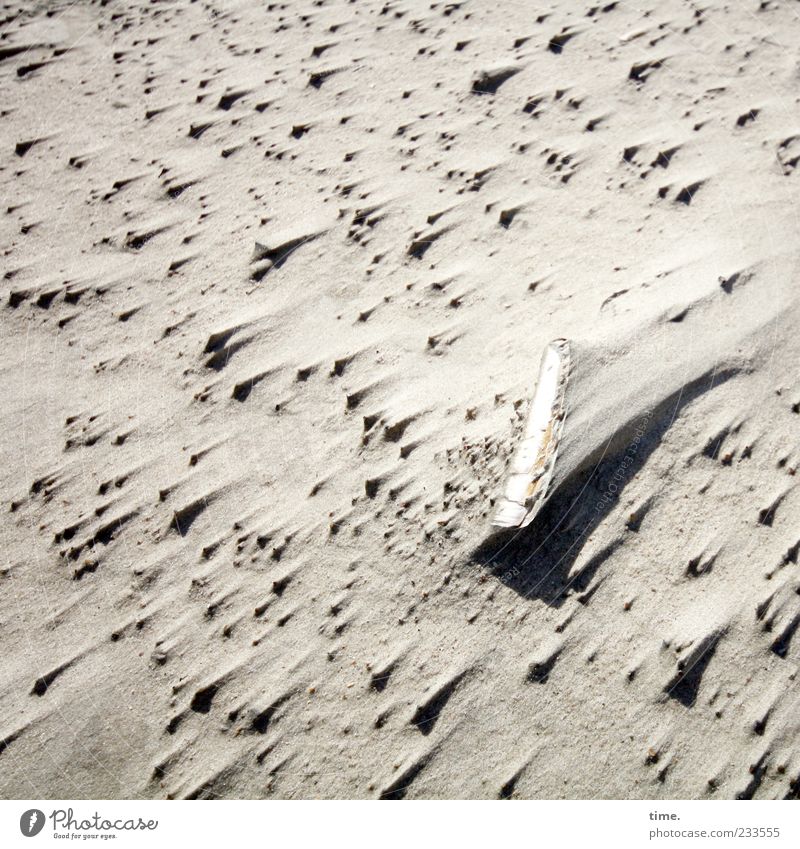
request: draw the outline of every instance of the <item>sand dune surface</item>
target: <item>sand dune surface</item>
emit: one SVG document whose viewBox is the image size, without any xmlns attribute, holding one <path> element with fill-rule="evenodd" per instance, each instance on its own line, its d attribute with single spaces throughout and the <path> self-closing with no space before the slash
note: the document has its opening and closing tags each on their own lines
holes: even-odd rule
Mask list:
<svg viewBox="0 0 800 849">
<path fill-rule="evenodd" d="M 800 20 L 796 4 L 774 2 L 523 3 L 519 0 L 334 0 L 120 3 L 6 3 L 0 16 L 2 321 L 0 476 L 0 796 L 29 798 L 796 798 L 800 792 L 798 684 L 800 604 L 798 193 L 800 189 Z M 527 527 L 499 533 L 490 526 L 527 419 L 543 352 L 554 339 L 568 339 L 571 357 L 563 429 L 548 495 Z"/>
</svg>

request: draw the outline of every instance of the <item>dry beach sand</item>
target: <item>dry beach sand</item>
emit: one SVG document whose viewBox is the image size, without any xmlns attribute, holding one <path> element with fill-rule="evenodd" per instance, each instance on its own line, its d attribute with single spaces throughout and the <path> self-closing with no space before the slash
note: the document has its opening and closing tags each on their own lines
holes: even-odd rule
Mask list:
<svg viewBox="0 0 800 849">
<path fill-rule="evenodd" d="M 800 794 L 800 595 L 798 196 L 800 165 L 800 5 L 793 2 L 439 2 L 435 0 L 144 2 L 4 3 L 0 21 L 0 223 L 3 249 L 0 626 L 0 795 L 4 797 L 792 798 Z M 569 339 L 571 362 L 562 439 L 548 499 L 525 530 L 493 534 L 490 523 L 524 427 L 544 350 L 556 338 Z"/>
</svg>

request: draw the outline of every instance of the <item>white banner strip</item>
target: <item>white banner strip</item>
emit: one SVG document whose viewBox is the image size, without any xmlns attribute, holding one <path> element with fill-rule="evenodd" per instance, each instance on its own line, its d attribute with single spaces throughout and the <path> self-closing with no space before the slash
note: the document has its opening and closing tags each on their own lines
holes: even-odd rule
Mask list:
<svg viewBox="0 0 800 849">
<path fill-rule="evenodd" d="M 348 849 L 421 846 L 459 847 L 463 845 L 541 847 L 606 845 L 638 848 L 646 846 L 781 847 L 800 845 L 799 807 L 783 802 L 671 802 L 625 801 L 411 802 L 395 805 L 364 801 L 54 801 L 0 801 L 0 847 L 48 845 L 92 841 L 120 846 L 155 847 L 253 846 L 294 845 L 346 845 Z"/>
</svg>

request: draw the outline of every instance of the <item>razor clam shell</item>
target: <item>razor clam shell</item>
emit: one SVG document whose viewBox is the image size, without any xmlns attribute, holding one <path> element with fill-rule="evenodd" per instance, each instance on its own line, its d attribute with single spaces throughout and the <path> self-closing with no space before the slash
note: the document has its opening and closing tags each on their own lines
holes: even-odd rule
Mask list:
<svg viewBox="0 0 800 849">
<path fill-rule="evenodd" d="M 547 345 L 542 358 L 536 388 L 529 412 L 524 435 L 515 452 L 505 486 L 504 494 L 492 520 L 492 526 L 500 528 L 524 527 L 532 521 L 547 496 L 564 424 L 565 412 L 565 395 L 569 372 L 570 353 L 568 340 L 558 339 Z"/>
</svg>

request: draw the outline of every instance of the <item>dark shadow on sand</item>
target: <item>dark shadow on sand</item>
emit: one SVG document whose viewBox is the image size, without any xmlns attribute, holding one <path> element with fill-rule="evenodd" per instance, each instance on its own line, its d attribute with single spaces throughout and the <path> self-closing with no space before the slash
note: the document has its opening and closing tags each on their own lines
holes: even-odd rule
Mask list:
<svg viewBox="0 0 800 849">
<path fill-rule="evenodd" d="M 625 533 L 621 533 L 573 574 L 572 569 L 587 541 L 599 524 L 616 505 L 627 484 L 641 469 L 684 406 L 736 374 L 737 368 L 707 373 L 666 398 L 657 408 L 632 417 L 629 440 L 599 462 L 589 464 L 586 470 L 567 479 L 563 486 L 551 496 L 534 520 L 526 529 L 500 532 L 491 536 L 473 551 L 472 560 L 523 597 L 538 599 L 553 607 L 559 607 L 572 594 L 585 604 L 600 584 L 591 582 L 600 566 L 625 541 Z M 627 529 L 636 533 L 647 508 L 645 504 L 639 513 L 628 518 Z"/>
</svg>

